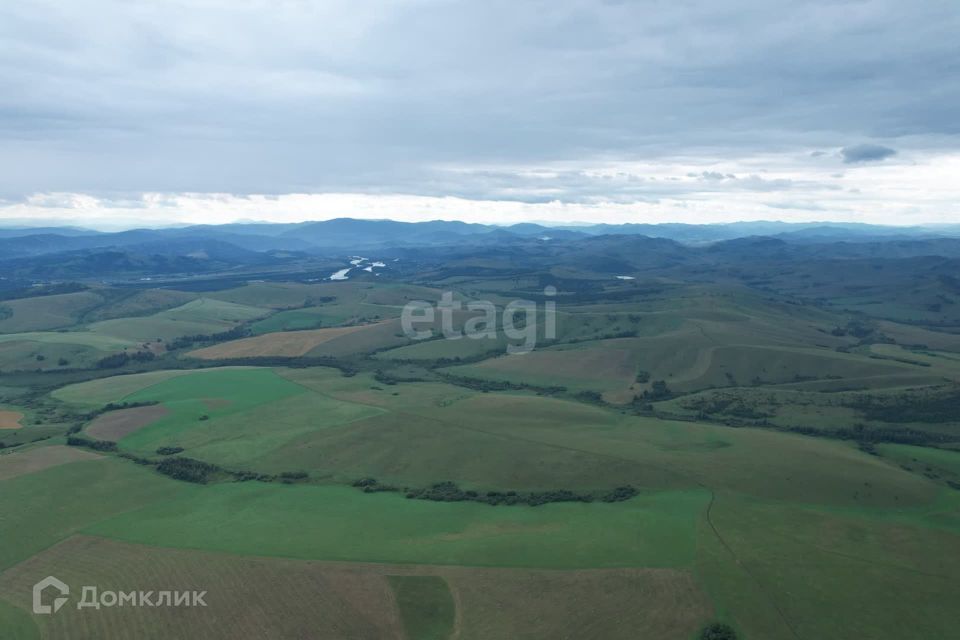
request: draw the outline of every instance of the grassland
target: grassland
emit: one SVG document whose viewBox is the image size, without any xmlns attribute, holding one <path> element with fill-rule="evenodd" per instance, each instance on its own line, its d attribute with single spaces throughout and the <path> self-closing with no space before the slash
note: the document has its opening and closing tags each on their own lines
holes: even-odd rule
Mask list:
<svg viewBox="0 0 960 640">
<path fill-rule="evenodd" d="M 147 474 L 134 464 L 110 459 L 95 459 L 66 463 L 3 480 L 0 492 L 0 537 L 4 542 L 0 547 L 0 570 L 5 570 L 86 527 L 107 517 L 147 505 L 156 500 L 171 498 L 184 490 L 183 485 L 156 474 Z"/>
<path fill-rule="evenodd" d="M 11 452 L 0 456 L 0 480 L 4 480 L 54 467 L 72 462 L 87 460 L 102 460 L 102 458 L 92 453 L 80 449 L 58 445 L 36 447 L 22 451 Z"/>
<path fill-rule="evenodd" d="M 78 405 L 99 406 L 114 402 L 119 402 L 134 393 L 164 381 L 186 375 L 198 375 L 228 371 L 243 370 L 247 367 L 222 367 L 194 371 L 186 370 L 164 370 L 126 375 L 105 377 L 66 386 L 56 390 L 51 395 L 57 400 Z"/>
<path fill-rule="evenodd" d="M 524 356 L 501 356 L 506 339 L 409 342 L 395 317 L 409 299 L 437 300 L 438 289 L 399 283 L 258 283 L 202 294 L 100 291 L 96 307 L 63 307 L 64 329 L 0 335 L 0 361 L 8 347 L 22 369 L 57 369 L 37 349 L 83 348 L 100 355 L 146 342 L 244 327 L 255 336 L 207 346 L 188 355 L 214 359 L 203 364 L 162 351 L 148 364 L 11 376 L 2 380 L 3 411 L 23 413 L 22 428 L 5 430 L 0 465 L 0 622 L 26 637 L 201 637 L 437 638 L 467 640 L 648 637 L 690 640 L 708 620 L 724 620 L 746 638 L 949 638 L 953 632 L 960 549 L 960 421 L 951 409 L 960 375 L 957 337 L 933 326 L 907 325 L 896 308 L 883 320 L 732 284 L 681 283 L 671 276 L 641 287 L 612 282 L 607 292 L 596 290 L 610 276 L 562 268 L 562 277 L 583 277 L 560 315 L 557 339 Z M 44 619 L 29 617 L 29 585 L 49 573 L 106 588 L 208 589 L 212 605 L 207 612 L 73 611 Z M 569 492 L 597 496 L 629 484 L 639 495 L 621 502 L 558 502 L 536 507 L 406 498 L 405 488 L 421 489 L 450 481 L 466 491 Z M 161 459 L 161 446 L 232 471 L 269 475 L 244 483 L 223 472 L 206 484 L 179 482 L 119 456 Z M 539 277 L 446 278 L 461 299 L 488 297 L 500 303 L 539 291 Z M 288 357 L 292 366 L 184 368 L 250 356 Z M 60 445 L 75 424 L 86 437 L 118 443 L 118 453 Z M 349 484 L 366 477 L 394 490 L 367 493 Z M 332 357 L 339 368 L 308 367 L 296 357 Z M 121 401 L 149 405 L 92 414 Z M 654 397 L 655 380 L 669 390 Z"/>
<path fill-rule="evenodd" d="M 158 340 L 169 341 L 182 336 L 215 334 L 229 329 L 242 322 L 246 322 L 260 318 L 270 313 L 266 309 L 207 298 L 199 298 L 172 309 L 165 310 L 149 316 L 106 320 L 89 325 L 89 330 L 94 334 L 119 338 L 135 342 L 152 342 Z"/>
<path fill-rule="evenodd" d="M 91 366 L 99 359 L 111 353 L 133 346 L 132 342 L 117 337 L 100 335 L 83 331 L 60 331 L 56 332 L 33 332 L 9 334 L 0 334 L 0 371 L 24 371 L 58 369 L 67 366 Z"/>
<path fill-rule="evenodd" d="M 545 568 L 662 567 L 692 566 L 695 552 L 695 523 L 709 498 L 703 491 L 652 493 L 621 504 L 555 504 L 537 508 L 497 508 L 475 503 L 440 503 L 407 499 L 398 494 L 360 494 L 355 488 L 336 486 L 291 486 L 244 483 L 201 487 L 185 493 L 177 500 L 145 507 L 87 527 L 86 533 L 143 544 L 228 552 L 243 555 L 267 555 L 318 560 Z"/>
<path fill-rule="evenodd" d="M 405 640 L 411 638 L 454 637 L 472 640 L 515 638 L 595 637 L 613 640 L 629 640 L 645 633 L 667 640 L 685 640 L 711 616 L 711 604 L 690 573 L 671 569 L 629 569 L 569 571 L 355 563 L 320 563 L 278 558 L 251 557 L 129 544 L 91 536 L 74 536 L 0 576 L 0 596 L 28 609 L 30 588 L 39 578 L 55 572 L 71 584 L 95 584 L 104 589 L 136 589 L 148 576 L 151 583 L 177 590 L 204 589 L 208 606 L 201 610 L 136 607 L 105 609 L 95 615 L 65 607 L 59 616 L 36 617 L 45 637 L 101 638 L 122 629 L 136 628 L 139 638 L 203 637 L 216 639 L 242 637 Z M 8 619 L 18 619 L 24 627 L 33 628 L 28 615 L 8 605 Z"/>
<path fill-rule="evenodd" d="M 104 298 L 91 290 L 73 293 L 2 301 L 2 306 L 8 311 L 0 316 L 0 333 L 9 333 L 35 332 L 68 327 L 76 324 L 85 312 L 104 303 Z"/>
<path fill-rule="evenodd" d="M 207 430 L 206 420 L 215 421 L 221 417 L 245 412 L 271 402 L 279 401 L 304 393 L 303 389 L 276 375 L 268 369 L 251 369 L 207 372 L 171 378 L 124 397 L 131 402 L 159 402 L 168 410 L 169 414 L 150 425 L 124 438 L 121 443 L 125 448 L 146 453 L 194 429 Z"/>
<path fill-rule="evenodd" d="M 367 330 L 365 326 L 335 328 L 273 333 L 231 341 L 189 352 L 186 356 L 212 360 L 236 358 L 280 356 L 285 357 L 303 356 L 320 345 L 335 339 L 360 331 Z"/>
<path fill-rule="evenodd" d="M 814 509 L 781 502 L 760 501 L 733 495 L 721 495 L 711 511 L 711 523 L 722 536 L 724 545 L 717 545 L 715 539 L 703 535 L 698 569 L 719 609 L 731 612 L 747 637 L 780 638 L 802 637 L 943 638 L 951 637 L 950 602 L 956 598 L 958 589 L 955 581 L 958 537 L 957 493 L 926 508 L 899 512 Z M 893 591 L 899 594 L 896 607 L 886 600 Z"/>
<path fill-rule="evenodd" d="M 882 444 L 877 447 L 881 455 L 902 467 L 933 478 L 942 478 L 960 484 L 960 451 L 907 445 L 889 444 Z"/>
<path fill-rule="evenodd" d="M 40 631 L 28 613 L 3 600 L 0 600 L 0 627 L 8 637 L 18 640 L 39 640 L 40 636 Z"/>
<path fill-rule="evenodd" d="M 115 442 L 168 415 L 169 411 L 164 405 L 151 405 L 117 410 L 104 413 L 96 417 L 85 429 L 85 433 L 98 440 Z"/>
<path fill-rule="evenodd" d="M 750 428 L 733 429 L 689 422 L 637 417 L 573 402 L 526 395 L 482 394 L 434 383 L 407 383 L 396 392 L 368 388 L 361 377 L 343 379 L 307 369 L 283 373 L 307 386 L 320 386 L 340 400 L 375 404 L 387 412 L 335 428 L 316 430 L 275 453 L 276 460 L 285 460 L 297 468 L 331 474 L 346 480 L 371 476 L 393 484 L 419 487 L 442 478 L 476 489 L 535 490 L 584 488 L 597 489 L 629 484 L 652 489 L 695 488 L 700 482 L 715 487 L 812 503 L 839 504 L 910 505 L 932 500 L 937 486 L 900 469 L 892 469 L 848 444 Z"/>
<path fill-rule="evenodd" d="M 276 451 L 295 445 L 313 433 L 383 413 L 382 409 L 329 397 L 290 381 L 269 369 L 245 368 L 220 368 L 211 370 L 185 371 L 177 375 L 144 374 L 121 377 L 112 384 L 103 379 L 96 384 L 86 383 L 59 391 L 61 399 L 98 396 L 102 402 L 160 403 L 147 406 L 104 413 L 86 427 L 85 433 L 93 438 L 119 441 L 122 450 L 149 456 L 159 447 L 180 446 L 191 456 L 223 466 L 273 473 L 298 470 L 294 460 L 287 460 Z"/>
<path fill-rule="evenodd" d="M 427 640 L 444 640 L 451 637 L 454 632 L 456 607 L 445 580 L 439 576 L 388 576 L 389 583 L 394 593 L 406 637 Z"/>
<path fill-rule="evenodd" d="M 134 633 L 137 638 L 149 639 L 202 637 L 214 639 L 245 638 L 382 638 L 386 640 L 405 640 L 387 579 L 376 572 L 277 559 L 252 558 L 124 544 L 92 537 L 74 536 L 0 576 L 0 596 L 29 611 L 31 585 L 51 573 L 72 585 L 96 585 L 105 590 L 137 590 L 148 584 L 154 588 L 181 591 L 205 591 L 206 607 L 118 607 L 96 611 L 77 610 L 73 601 L 57 615 L 35 617 L 44 637 L 98 640 Z"/>
</svg>

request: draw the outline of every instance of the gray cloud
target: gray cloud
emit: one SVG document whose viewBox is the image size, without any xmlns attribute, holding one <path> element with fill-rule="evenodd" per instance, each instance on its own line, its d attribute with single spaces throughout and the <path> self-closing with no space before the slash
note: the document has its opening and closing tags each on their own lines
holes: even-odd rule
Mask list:
<svg viewBox="0 0 960 640">
<path fill-rule="evenodd" d="M 866 143 L 842 148 L 841 153 L 844 163 L 850 164 L 867 162 L 880 161 L 896 155 L 897 151 L 894 149 L 880 145 Z"/>
<path fill-rule="evenodd" d="M 654 162 L 679 157 L 695 167 L 704 158 L 746 158 L 775 153 L 794 153 L 799 167 L 832 161 L 810 156 L 811 149 L 832 147 L 838 139 L 885 140 L 904 150 L 956 149 L 960 125 L 952 107 L 960 102 L 960 83 L 943 81 L 957 74 L 955 39 L 960 20 L 954 1 L 832 0 L 646 3 L 581 0 L 386 0 L 329 0 L 323 3 L 213 0 L 183 2 L 96 0 L 0 3 L 0 195 L 11 199 L 36 192 L 135 193 L 143 191 L 257 193 L 319 192 L 404 193 L 521 200 L 647 201 L 704 189 L 703 184 L 668 189 L 652 179 L 619 177 L 602 179 L 571 171 L 557 177 L 531 176 L 519 168 L 599 161 Z M 713 168 L 696 181 L 717 189 L 768 191 L 793 188 L 793 181 L 762 178 L 762 168 L 751 165 L 739 179 Z M 476 170 L 450 172 L 449 166 L 494 168 L 491 176 Z"/>
</svg>

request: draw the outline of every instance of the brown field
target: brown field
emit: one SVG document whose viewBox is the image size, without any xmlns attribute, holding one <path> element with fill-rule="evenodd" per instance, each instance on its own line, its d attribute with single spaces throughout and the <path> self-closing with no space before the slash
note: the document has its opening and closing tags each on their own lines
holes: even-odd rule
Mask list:
<svg viewBox="0 0 960 640">
<path fill-rule="evenodd" d="M 102 457 L 90 452 L 74 447 L 59 445 L 53 445 L 31 449 L 24 451 L 0 456 L 0 480 L 4 480 L 18 476 L 39 471 L 59 465 L 82 460 L 102 459 Z"/>
<path fill-rule="evenodd" d="M 339 337 L 369 328 L 369 324 L 356 326 L 273 333 L 236 340 L 196 350 L 186 354 L 191 357 L 214 360 L 221 359 L 274 356 L 291 357 L 303 356 L 319 345 Z"/>
<path fill-rule="evenodd" d="M 662 640 L 688 640 L 712 617 L 713 607 L 690 573 L 673 569 L 643 569 L 556 571 L 457 568 L 444 571 L 455 600 L 463 606 L 457 617 L 461 625 L 459 640 L 489 640 L 507 638 L 553 639 L 558 638 L 620 640 L 643 638 Z"/>
<path fill-rule="evenodd" d="M 75 536 L 0 574 L 0 598 L 29 612 L 32 584 L 52 573 L 79 592 L 80 585 L 96 585 L 102 590 L 207 590 L 207 608 L 133 607 L 77 610 L 72 601 L 54 616 L 34 616 L 43 638 L 91 639 L 109 637 L 163 638 L 180 637 L 226 638 L 405 640 L 400 612 L 387 576 L 436 575 L 446 580 L 456 607 L 452 640 L 479 640 L 580 638 L 686 640 L 713 615 L 713 607 L 690 573 L 671 569 L 621 569 L 569 571 L 316 562 L 243 556 L 136 545 L 87 536 Z"/>
<path fill-rule="evenodd" d="M 176 638 L 235 639 L 281 639 L 285 638 L 405 640 L 390 586 L 382 575 L 306 562 L 245 557 L 126 544 L 95 537 L 74 536 L 0 574 L 0 598 L 29 612 L 32 585 L 47 575 L 55 575 L 79 594 L 81 585 L 96 585 L 101 590 L 128 591 L 132 590 L 173 591 L 193 590 L 206 591 L 206 607 L 120 607 L 78 610 L 73 599 L 55 615 L 34 617 L 43 638 L 77 640 L 111 638 L 163 639 Z"/>
<path fill-rule="evenodd" d="M 18 429 L 22 427 L 20 420 L 24 417 L 22 413 L 13 411 L 0 410 L 0 429 Z"/>
<path fill-rule="evenodd" d="M 116 442 L 128 435 L 152 423 L 168 414 L 169 410 L 162 405 L 153 405 L 112 411 L 100 415 L 84 430 L 88 435 L 96 439 Z"/>
<path fill-rule="evenodd" d="M 582 381 L 584 378 L 628 386 L 632 383 L 637 370 L 636 361 L 629 349 L 602 347 L 559 350 L 541 350 L 522 355 L 504 356 L 482 362 L 475 368 L 511 374 L 542 376 L 562 378 L 567 377 L 574 381 Z"/>
</svg>

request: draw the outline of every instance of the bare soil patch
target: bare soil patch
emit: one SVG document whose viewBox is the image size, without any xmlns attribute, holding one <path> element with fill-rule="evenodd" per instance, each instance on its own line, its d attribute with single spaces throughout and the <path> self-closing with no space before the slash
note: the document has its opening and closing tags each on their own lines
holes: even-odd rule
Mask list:
<svg viewBox="0 0 960 640">
<path fill-rule="evenodd" d="M 18 476 L 39 471 L 59 465 L 77 461 L 103 459 L 101 456 L 79 448 L 60 445 L 52 445 L 4 455 L 0 456 L 0 480 L 4 480 Z"/>
<path fill-rule="evenodd" d="M 24 417 L 22 413 L 4 410 L 0 412 L 0 429 L 18 429 L 22 427 L 20 420 Z"/>
<path fill-rule="evenodd" d="M 85 430 L 88 435 L 96 439 L 116 442 L 128 435 L 135 432 L 144 427 L 167 415 L 169 411 L 164 405 L 151 405 L 107 412 L 97 417 Z"/>
</svg>

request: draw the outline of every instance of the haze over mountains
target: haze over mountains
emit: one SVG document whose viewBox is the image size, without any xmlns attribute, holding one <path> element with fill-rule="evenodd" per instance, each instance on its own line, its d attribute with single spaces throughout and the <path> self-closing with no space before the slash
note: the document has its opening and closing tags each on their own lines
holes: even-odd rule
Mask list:
<svg viewBox="0 0 960 640">
<path fill-rule="evenodd" d="M 341 218 L 325 221 L 288 224 L 246 223 L 131 230 L 109 233 L 70 227 L 0 228 L 0 288 L 9 289 L 47 282 L 106 278 L 113 282 L 159 278 L 181 279 L 213 274 L 252 278 L 295 277 L 308 279 L 326 277 L 328 269 L 347 266 L 345 258 L 358 252 L 405 261 L 393 269 L 393 276 L 405 267 L 447 266 L 470 259 L 488 269 L 491 260 L 505 260 L 503 268 L 518 269 L 567 264 L 600 273 L 620 273 L 640 268 L 726 264 L 763 261 L 777 263 L 807 260 L 864 259 L 888 260 L 934 256 L 944 259 L 960 258 L 960 225 L 908 227 L 829 223 L 744 222 L 728 224 L 605 224 L 557 227 L 526 223 L 506 227 L 453 221 L 409 222 Z"/>
<path fill-rule="evenodd" d="M 483 244 L 538 239 L 542 241 L 572 240 L 603 235 L 640 235 L 694 245 L 754 236 L 769 236 L 792 242 L 871 242 L 896 239 L 913 240 L 960 237 L 960 224 L 900 227 L 864 224 L 820 222 L 803 223 L 767 222 L 740 222 L 725 224 L 638 223 L 560 226 L 526 223 L 504 226 L 451 221 L 409 222 L 340 218 L 325 221 L 293 223 L 238 223 L 218 225 L 197 225 L 155 229 L 134 229 L 117 232 L 102 232 L 80 227 L 0 227 L 0 255 L 7 258 L 92 249 L 131 247 L 165 253 L 192 242 L 218 241 L 252 251 L 291 250 L 315 253 L 352 249 L 455 244 Z"/>
</svg>

